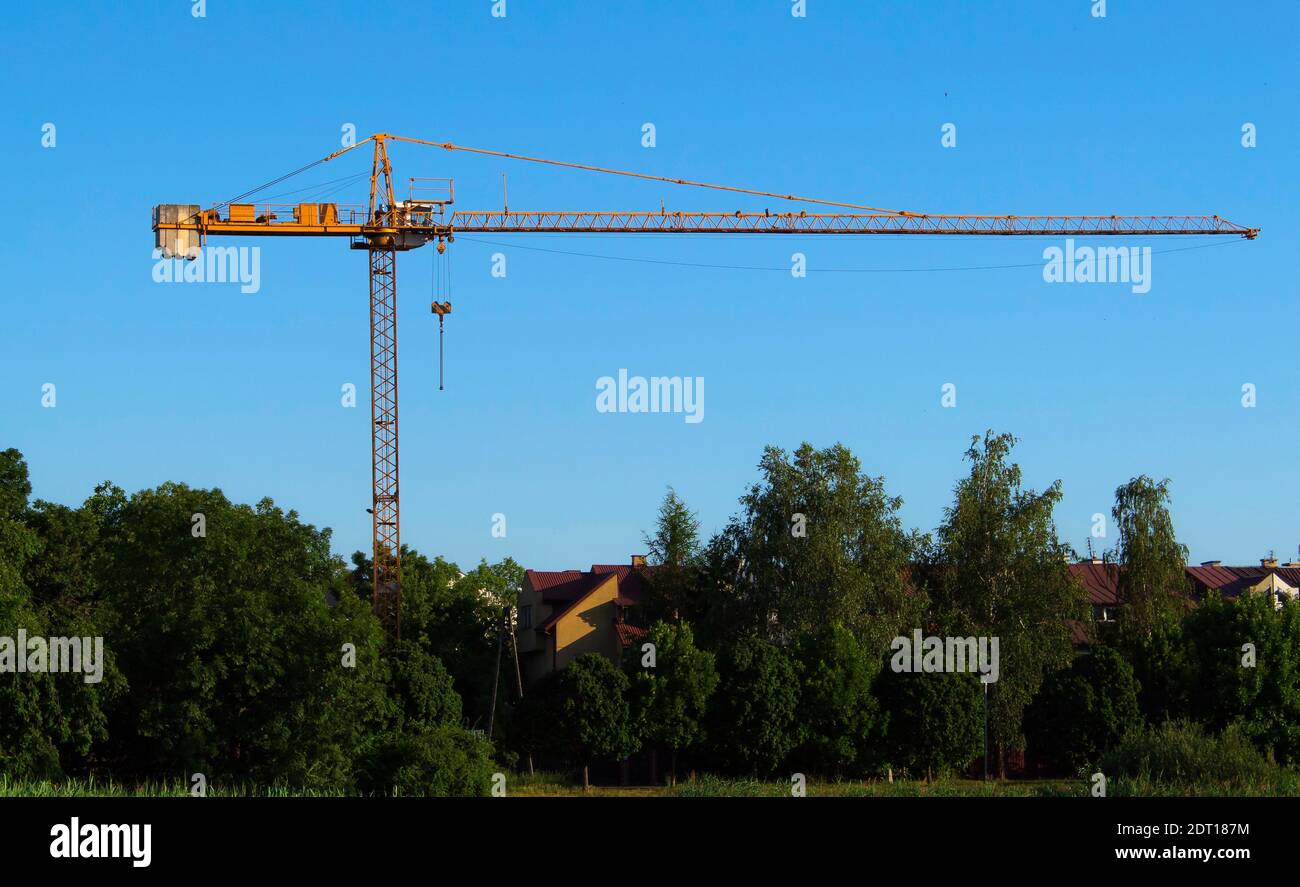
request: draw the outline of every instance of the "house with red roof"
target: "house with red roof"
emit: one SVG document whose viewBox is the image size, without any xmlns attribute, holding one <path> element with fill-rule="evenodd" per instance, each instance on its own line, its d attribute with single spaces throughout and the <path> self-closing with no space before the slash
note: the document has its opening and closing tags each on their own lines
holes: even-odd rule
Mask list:
<svg viewBox="0 0 1300 887">
<path fill-rule="evenodd" d="M 1207 561 L 1196 567 L 1188 567 L 1187 572 L 1192 581 L 1198 599 L 1203 598 L 1206 593 L 1214 591 L 1226 598 L 1235 598 L 1243 594 L 1259 593 L 1268 595 L 1279 609 L 1285 599 L 1295 599 L 1300 591 L 1300 562 L 1290 562 L 1279 565 L 1275 557 L 1261 559 L 1260 566 L 1243 567 L 1225 566 L 1219 561 Z"/>
<path fill-rule="evenodd" d="M 583 654 L 596 652 L 618 663 L 625 648 L 637 642 L 647 634 L 639 619 L 639 608 L 647 592 L 649 570 L 643 555 L 633 555 L 628 565 L 593 565 L 590 571 L 526 571 L 518 602 L 517 641 L 524 684 L 531 684 Z"/>
<path fill-rule="evenodd" d="M 1221 561 L 1207 561 L 1198 566 L 1188 566 L 1185 571 L 1191 583 L 1193 601 L 1201 601 L 1210 593 L 1216 593 L 1227 599 L 1234 599 L 1243 594 L 1267 594 L 1280 609 L 1285 599 L 1296 599 L 1300 591 L 1300 562 L 1290 562 L 1279 565 L 1276 558 L 1262 558 L 1259 566 L 1223 566 Z M 1088 595 L 1092 610 L 1092 624 L 1071 622 L 1071 630 L 1075 645 L 1089 645 L 1096 641 L 1098 633 L 1118 621 L 1120 604 L 1118 591 L 1120 570 L 1118 565 L 1104 562 L 1099 557 L 1070 565 L 1070 572 L 1081 583 Z"/>
<path fill-rule="evenodd" d="M 651 567 L 646 565 L 644 556 L 634 555 L 627 565 L 594 564 L 590 570 L 541 571 L 527 570 L 519 595 L 517 642 L 524 682 L 529 685 L 587 652 L 596 652 L 620 663 L 624 649 L 640 642 L 647 634 L 639 613 L 648 590 Z M 1258 566 L 1224 566 L 1217 560 L 1186 568 L 1195 602 L 1213 592 L 1231 600 L 1243 594 L 1268 594 L 1279 608 L 1284 600 L 1300 597 L 1300 562 L 1279 563 L 1274 558 L 1264 558 Z M 1096 557 L 1069 565 L 1070 572 L 1086 591 L 1091 608 L 1091 622 L 1070 622 L 1071 635 L 1076 646 L 1088 646 L 1097 642 L 1099 635 L 1118 622 L 1120 611 L 1119 588 L 1120 567 Z"/>
</svg>

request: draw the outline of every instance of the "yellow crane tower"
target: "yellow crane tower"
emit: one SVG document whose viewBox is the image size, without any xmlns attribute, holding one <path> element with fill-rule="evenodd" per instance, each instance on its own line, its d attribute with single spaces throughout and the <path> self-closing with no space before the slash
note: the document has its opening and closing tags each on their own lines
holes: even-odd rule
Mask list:
<svg viewBox="0 0 1300 887">
<path fill-rule="evenodd" d="M 164 256 L 194 258 L 210 236 L 313 236 L 350 238 L 352 248 L 368 252 L 370 293 L 373 520 L 373 600 L 375 612 L 390 637 L 400 637 L 400 539 L 396 285 L 396 254 L 434 241 L 440 254 L 459 232 L 521 233 L 778 234 L 969 236 L 1232 235 L 1254 240 L 1260 229 L 1239 226 L 1216 215 L 972 215 L 918 213 L 692 181 L 378 133 L 210 209 L 188 204 L 155 205 L 153 218 L 156 246 Z M 449 178 L 444 189 L 417 188 L 414 178 L 408 200 L 396 200 L 387 143 L 404 142 L 457 151 L 769 198 L 822 207 L 827 211 L 758 212 L 542 211 L 485 210 L 447 212 L 455 197 Z M 249 201 L 256 193 L 369 143 L 373 148 L 368 206 L 347 206 L 334 203 L 262 204 Z M 449 302 L 434 302 L 431 309 L 440 319 L 452 309 Z"/>
</svg>

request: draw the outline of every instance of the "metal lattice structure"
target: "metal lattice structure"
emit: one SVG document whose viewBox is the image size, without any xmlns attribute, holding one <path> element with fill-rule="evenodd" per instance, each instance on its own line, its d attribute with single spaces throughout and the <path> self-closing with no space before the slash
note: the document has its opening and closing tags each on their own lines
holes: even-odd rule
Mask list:
<svg viewBox="0 0 1300 887">
<path fill-rule="evenodd" d="M 167 256 L 193 257 L 191 250 L 211 236 L 318 236 L 351 238 L 353 248 L 369 251 L 372 421 L 373 602 L 375 612 L 390 638 L 400 637 L 401 564 L 398 429 L 396 253 L 434 242 L 441 253 L 459 232 L 492 233 L 765 234 L 1011 236 L 1096 236 L 1229 235 L 1254 239 L 1260 230 L 1231 223 L 1217 215 L 974 215 L 918 213 L 612 169 L 378 133 L 231 200 L 204 210 L 193 204 L 164 204 L 154 208 L 153 221 L 157 247 Z M 563 211 L 457 211 L 448 216 L 445 209 L 455 200 L 451 180 L 413 180 L 410 200 L 396 201 L 387 144 L 390 140 L 508 159 L 854 211 L 799 212 Z M 236 202 L 368 143 L 373 143 L 369 204 L 351 206 L 332 203 L 262 204 Z M 441 321 L 451 310 L 450 302 L 434 302 L 431 308 Z M 415 181 L 447 182 L 445 186 L 415 188 Z"/>
<path fill-rule="evenodd" d="M 373 565 L 372 570 L 374 611 L 390 637 L 400 638 L 400 531 L 396 282 L 396 251 L 392 248 L 370 247 L 370 275 L 372 466 Z"/>
<path fill-rule="evenodd" d="M 458 211 L 450 217 L 447 232 L 498 233 L 667 233 L 840 234 L 1003 235 L 1013 236 L 1184 235 L 1228 234 L 1253 237 L 1251 230 L 1215 216 L 1151 216 L 1047 215 L 1029 216 L 829 213 L 605 212 L 577 211 L 564 212 Z"/>
</svg>

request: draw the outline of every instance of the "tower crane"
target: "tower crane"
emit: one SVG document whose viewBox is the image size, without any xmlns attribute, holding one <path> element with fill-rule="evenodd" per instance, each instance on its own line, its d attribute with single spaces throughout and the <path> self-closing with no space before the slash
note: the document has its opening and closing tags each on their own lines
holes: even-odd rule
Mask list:
<svg viewBox="0 0 1300 887">
<path fill-rule="evenodd" d="M 196 204 L 164 204 L 153 207 L 154 244 L 164 257 L 195 258 L 211 236 L 309 236 L 349 238 L 352 248 L 366 251 L 369 258 L 372 441 L 373 609 L 389 637 L 400 638 L 401 551 L 399 490 L 396 254 L 433 242 L 440 254 L 459 232 L 494 233 L 778 234 L 967 236 L 1228 235 L 1254 239 L 1260 230 L 1235 224 L 1215 215 L 973 215 L 921 213 L 699 182 L 381 133 L 377 133 L 231 200 L 205 209 Z M 785 212 L 581 211 L 455 210 L 451 179 L 443 186 L 412 186 L 408 200 L 396 200 L 388 143 L 403 142 L 456 151 L 814 205 L 820 209 Z M 373 146 L 368 206 L 331 203 L 261 204 L 250 201 L 254 194 L 367 144 Z M 433 302 L 432 310 L 441 320 L 452 309 L 449 302 Z"/>
</svg>

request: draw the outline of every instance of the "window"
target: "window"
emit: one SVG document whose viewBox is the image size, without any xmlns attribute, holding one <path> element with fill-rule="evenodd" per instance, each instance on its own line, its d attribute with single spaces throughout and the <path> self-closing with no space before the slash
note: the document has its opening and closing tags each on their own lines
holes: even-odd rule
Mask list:
<svg viewBox="0 0 1300 887">
<path fill-rule="evenodd" d="M 518 623 L 520 629 L 530 629 L 533 627 L 532 622 L 532 606 L 524 606 L 520 608 Z"/>
</svg>

